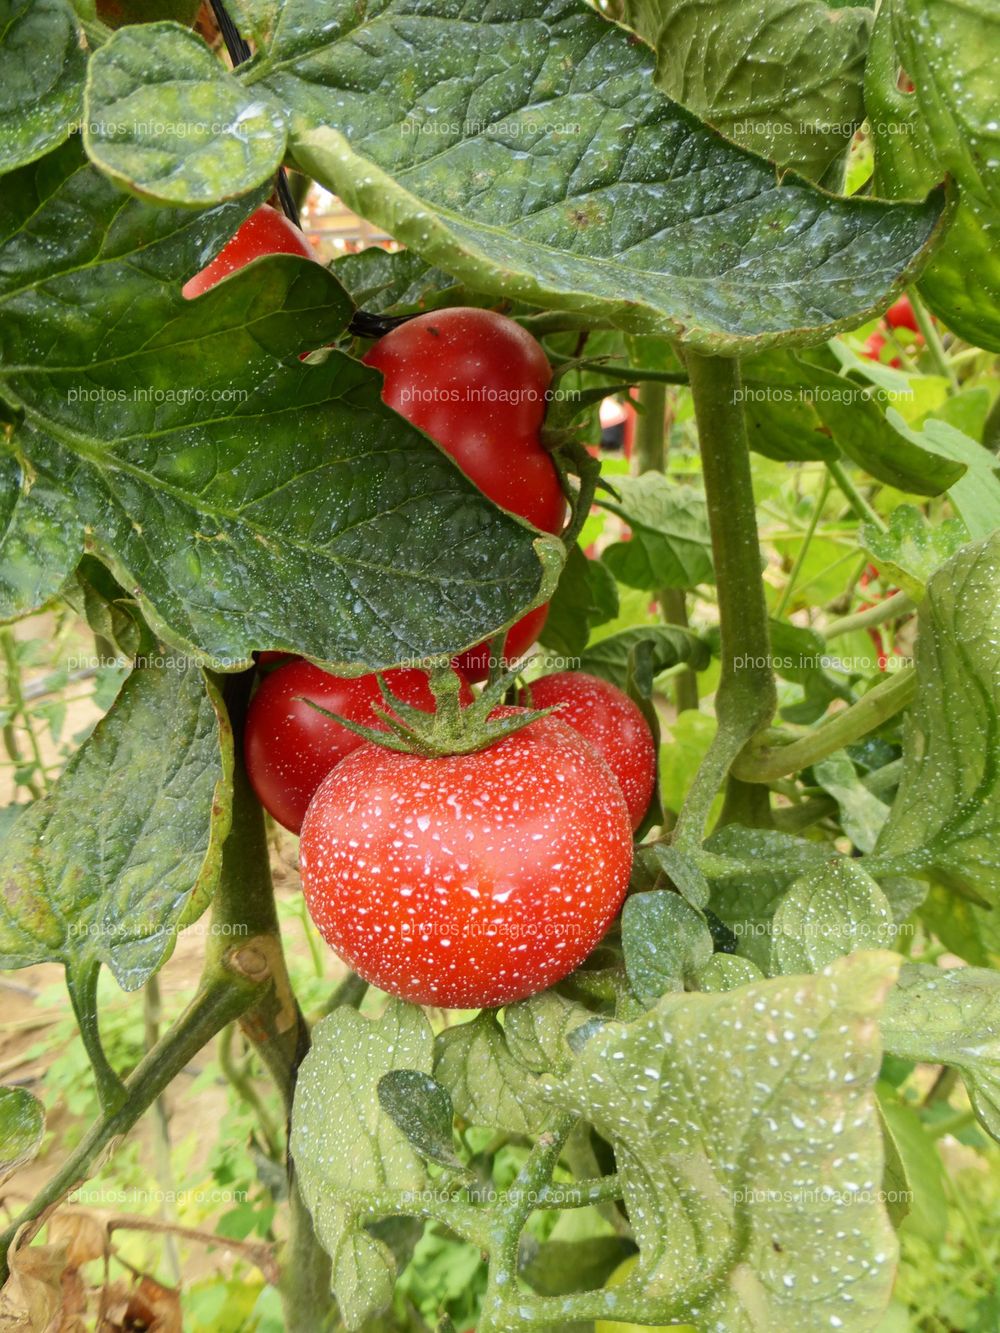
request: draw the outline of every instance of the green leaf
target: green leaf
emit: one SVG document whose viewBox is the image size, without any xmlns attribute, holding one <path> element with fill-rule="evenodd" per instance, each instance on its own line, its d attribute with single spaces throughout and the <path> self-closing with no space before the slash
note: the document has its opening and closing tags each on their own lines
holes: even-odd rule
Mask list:
<svg viewBox="0 0 1000 1333">
<path fill-rule="evenodd" d="M 667 889 L 630 895 L 622 912 L 622 941 L 626 969 L 632 989 L 640 1000 L 650 1004 L 666 992 L 683 990 L 685 981 L 706 965 L 713 952 L 713 940 L 704 916 L 679 895 Z"/>
<path fill-rule="evenodd" d="M 705 497 L 688 486 L 680 486 L 662 473 L 647 472 L 637 477 L 617 477 L 614 484 L 622 500 L 599 497 L 599 505 L 623 518 L 631 529 L 631 540 L 615 543 L 605 549 L 601 557 L 618 582 L 630 587 L 653 591 L 665 587 L 694 588 L 697 584 L 714 581 Z"/>
<path fill-rule="evenodd" d="M 692 978 L 694 989 L 706 992 L 720 992 L 732 990 L 751 984 L 763 979 L 763 973 L 749 960 L 740 956 L 723 953 L 714 953 L 704 965 L 695 971 Z"/>
<path fill-rule="evenodd" d="M 355 1329 L 390 1303 L 397 1272 L 395 1256 L 384 1242 L 364 1229 L 363 1220 L 371 1211 L 405 1213 L 412 1194 L 429 1186 L 424 1161 L 406 1136 L 384 1111 L 376 1092 L 380 1079 L 391 1070 L 405 1069 L 431 1073 L 432 1033 L 421 1008 L 393 1000 L 378 1022 L 363 1018 L 352 1008 L 342 1006 L 320 1021 L 313 1030 L 312 1045 L 299 1070 L 293 1106 L 290 1145 L 302 1194 L 322 1243 L 332 1260 L 332 1286 L 348 1329 Z M 372 1209 L 373 1196 L 398 1198 L 398 1206 Z"/>
<path fill-rule="evenodd" d="M 635 1253 L 635 1247 L 625 1236 L 601 1235 L 573 1241 L 551 1240 L 540 1246 L 520 1265 L 520 1275 L 539 1295 L 558 1296 L 580 1291 L 592 1290 L 603 1285 L 619 1265 L 630 1255 Z"/>
<path fill-rule="evenodd" d="M 1000 909 L 1000 534 L 999 530 L 989 539 L 963 548 L 932 576 L 919 614 L 916 652 L 917 696 L 910 710 L 904 743 L 902 779 L 887 823 L 876 846 L 876 858 L 889 873 L 914 874 L 965 900 L 964 909 L 986 949 L 1000 947 L 1000 928 L 994 923 Z M 952 926 L 935 914 L 935 927 L 948 944 Z"/>
<path fill-rule="evenodd" d="M 811 842 L 776 831 L 728 825 L 712 835 L 706 842 L 704 851 L 695 858 L 712 885 L 711 909 L 737 936 L 739 952 L 765 971 L 769 964 L 772 918 L 782 895 L 796 878 L 826 863 L 831 857 L 830 846 Z"/>
<path fill-rule="evenodd" d="M 577 544 L 570 549 L 549 607 L 549 613 L 539 638 L 543 645 L 568 658 L 578 657 L 586 648 L 591 628 L 615 617 L 618 612 L 618 592 L 613 575 L 601 561 L 588 559 Z"/>
<path fill-rule="evenodd" d="M 865 786 L 846 751 L 840 750 L 812 766 L 814 781 L 838 803 L 841 826 L 856 848 L 863 852 L 871 852 L 889 813 L 889 807 Z"/>
<path fill-rule="evenodd" d="M 943 1183 L 943 1167 L 934 1141 L 927 1133 L 917 1110 L 893 1097 L 879 1098 L 886 1152 L 886 1177 L 884 1181 L 889 1214 L 898 1230 L 904 1220 L 907 1234 L 916 1235 L 936 1249 L 944 1242 L 947 1229 L 948 1209 Z"/>
<path fill-rule="evenodd" d="M 61 961 L 72 975 L 82 976 L 93 963 L 106 963 L 123 989 L 135 990 L 160 968 L 173 951 L 177 929 L 195 919 L 208 903 L 220 870 L 222 842 L 228 829 L 230 765 L 228 730 L 219 699 L 196 666 L 179 669 L 148 667 L 132 672 L 113 706 L 69 763 L 50 794 L 27 808 L 4 841 L 6 895 L 0 914 L 0 966 L 13 969 L 45 961 Z"/>
<path fill-rule="evenodd" d="M 945 1064 L 959 1070 L 966 1085 L 974 1111 L 986 1130 L 995 1139 L 1000 1140 L 1000 974 L 991 970 L 965 967 L 946 970 L 923 964 L 904 964 L 897 987 L 889 994 L 882 1022 L 883 1037 L 887 1051 L 898 1057 L 923 1063 Z"/>
<path fill-rule="evenodd" d="M 458 289 L 454 279 L 440 270 L 433 269 L 412 250 L 388 251 L 375 244 L 357 252 L 340 256 L 331 263 L 331 270 L 349 293 L 357 307 L 373 313 L 399 313 L 433 308 L 441 304 L 455 304 Z"/>
<path fill-rule="evenodd" d="M 84 143 L 90 159 L 119 185 L 143 197 L 171 205 L 203 207 L 246 194 L 273 176 L 284 157 L 286 131 L 282 112 L 268 98 L 249 92 L 196 34 L 176 23 L 166 22 L 121 28 L 91 56 L 85 95 Z"/>
<path fill-rule="evenodd" d="M 544 1077 L 553 1099 L 585 1117 L 612 1146 L 640 1256 L 636 1270 L 615 1291 L 614 1319 L 661 1323 L 693 1319 L 699 1327 L 732 1330 L 840 1327 L 849 1333 L 872 1329 L 891 1294 L 895 1241 L 877 1194 L 882 1172 L 882 1147 L 872 1089 L 881 1060 L 875 1020 L 898 963 L 887 953 L 865 953 L 837 962 L 821 976 L 766 981 L 723 994 L 668 994 L 651 1012 L 631 1024 L 611 1023 L 589 1041 L 566 1078 Z"/>
<path fill-rule="evenodd" d="M 688 0 L 629 0 L 625 8 L 626 21 L 655 48 L 657 56 L 656 82 L 670 96 L 721 130 L 726 136 L 781 165 L 819 181 L 830 166 L 845 157 L 853 133 L 864 117 L 862 84 L 871 15 L 863 9 L 832 9 L 817 0 L 764 0 L 752 9 L 738 0 L 717 0 L 709 10 Z"/>
<path fill-rule="evenodd" d="M 624 690 L 627 686 L 629 658 L 641 642 L 651 644 L 653 671 L 657 673 L 684 662 L 697 671 L 708 665 L 710 654 L 706 645 L 688 630 L 666 625 L 635 626 L 593 643 L 580 655 L 579 669 L 600 676 Z"/>
<path fill-rule="evenodd" d="M 793 882 L 775 912 L 772 928 L 772 971 L 785 975 L 803 972 L 818 972 L 836 959 L 860 949 L 889 949 L 895 943 L 895 932 L 890 905 L 875 880 L 850 858 L 841 858 L 809 871 Z"/>
<path fill-rule="evenodd" d="M 968 540 L 969 534 L 963 521 L 949 518 L 933 525 L 920 509 L 909 505 L 899 505 L 889 515 L 887 531 L 868 523 L 862 524 L 859 536 L 864 547 L 878 567 L 883 579 L 897 583 L 916 603 L 923 599 L 926 585 L 933 573 Z"/>
<path fill-rule="evenodd" d="M 38 159 L 65 140 L 79 120 L 87 58 L 80 44 L 78 23 L 71 6 L 63 0 L 0 0 L 0 87 L 4 91 L 0 103 L 0 174 Z"/>
<path fill-rule="evenodd" d="M 304 0 L 286 3 L 269 49 L 244 76 L 249 84 L 261 82 L 290 117 L 292 153 L 303 169 L 407 246 L 478 291 L 609 320 L 634 332 L 663 333 L 707 352 L 743 352 L 779 341 L 813 342 L 878 310 L 919 266 L 942 218 L 942 196 L 906 208 L 862 198 L 837 199 L 795 176 L 778 177 L 772 165 L 721 138 L 655 89 L 650 51 L 581 3 L 514 0 L 501 10 L 465 10 L 440 0 L 415 9 L 407 0 L 380 0 L 363 8 L 338 0 L 320 14 Z"/>
<path fill-rule="evenodd" d="M 532 528 L 495 507 L 436 445 L 381 402 L 379 375 L 337 350 L 316 366 L 299 362 L 298 351 L 327 344 L 342 331 L 353 310 L 345 292 L 323 266 L 292 256 L 270 256 L 236 273 L 195 301 L 183 300 L 180 284 L 223 244 L 250 206 L 246 201 L 198 215 L 127 200 L 68 148 L 7 180 L 0 211 L 0 353 L 7 368 L 4 391 L 25 417 L 12 442 L 24 472 L 67 497 L 56 526 L 42 541 L 40 520 L 19 566 L 0 580 L 39 596 L 49 588 L 46 553 L 73 545 L 86 525 L 89 549 L 106 564 L 157 634 L 173 645 L 226 669 L 248 662 L 255 648 L 287 649 L 336 665 L 378 667 L 471 646 L 511 621 L 546 592 Z M 557 540 L 542 537 L 547 559 L 562 554 Z"/>
<path fill-rule="evenodd" d="M 17 1170 L 35 1157 L 42 1141 L 45 1125 L 45 1111 L 40 1101 L 26 1088 L 0 1086 L 0 1183 L 5 1182 Z"/>
<path fill-rule="evenodd" d="M 509 1050 L 516 1061 L 534 1074 L 566 1068 L 573 1058 L 569 1040 L 572 1033 L 588 1023 L 594 1015 L 581 1005 L 553 991 L 546 991 L 507 1007 L 504 1028 Z"/>
<path fill-rule="evenodd" d="M 456 1115 L 472 1124 L 501 1129 L 511 1133 L 534 1134 L 540 1132 L 551 1117 L 551 1107 L 539 1096 L 532 1073 L 512 1056 L 504 1032 L 493 1014 L 484 1012 L 471 1021 L 448 1028 L 436 1038 L 434 1075 L 450 1091 Z"/>
<path fill-rule="evenodd" d="M 682 896 L 693 908 L 699 911 L 707 906 L 710 898 L 710 887 L 706 878 L 690 856 L 669 844 L 654 843 L 639 852 L 650 864 L 650 868 L 654 874 L 660 871 L 666 874 Z"/>
<path fill-rule="evenodd" d="M 383 1075 L 376 1086 L 381 1107 L 424 1158 L 450 1168 L 460 1168 L 461 1164 L 455 1153 L 452 1141 L 454 1110 L 449 1092 L 429 1074 L 419 1070 L 396 1068 Z"/>
<path fill-rule="evenodd" d="M 0 621 L 15 620 L 39 608 L 57 594 L 76 564 L 83 539 L 82 525 L 76 517 L 72 499 L 46 476 L 33 475 L 13 456 L 0 454 Z"/>
<path fill-rule="evenodd" d="M 953 222 L 920 278 L 919 291 L 936 315 L 969 342 L 1000 351 L 1000 257 L 994 240 L 1000 219 L 996 196 L 999 153 L 985 145 L 997 135 L 989 125 L 994 118 L 995 98 L 991 68 L 996 39 L 997 16 L 990 0 L 957 5 L 953 0 L 895 0 L 881 5 L 874 29 L 865 78 L 865 97 L 875 150 L 874 189 L 883 197 L 917 198 L 950 170 L 963 186 Z M 902 66 L 917 85 L 913 94 L 900 92 L 897 77 Z"/>
<path fill-rule="evenodd" d="M 949 497 L 973 539 L 988 538 L 1000 525 L 1000 461 L 988 450 L 948 423 L 928 418 L 919 432 L 910 428 L 899 414 L 891 409 L 887 416 L 897 432 L 926 449 L 964 465 L 965 473 L 950 486 Z"/>
</svg>

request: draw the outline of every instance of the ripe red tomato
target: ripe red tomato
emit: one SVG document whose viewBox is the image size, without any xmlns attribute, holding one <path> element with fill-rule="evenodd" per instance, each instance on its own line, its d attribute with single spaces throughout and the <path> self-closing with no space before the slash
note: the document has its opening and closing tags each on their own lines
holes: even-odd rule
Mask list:
<svg viewBox="0 0 1000 1333">
<path fill-rule="evenodd" d="M 626 892 L 632 860 L 631 824 L 619 786 L 597 753 L 565 723 L 548 716 L 479 752 L 432 759 L 394 753 L 369 742 L 353 752 L 323 782 L 307 812 L 300 843 L 302 883 L 310 916 L 328 942 L 364 979 L 408 1001 L 452 1008 L 492 1007 L 509 1003 L 552 985 L 575 968 L 604 936 Z"/>
<path fill-rule="evenodd" d="M 346 755 L 364 743 L 363 738 L 309 706 L 305 698 L 354 722 L 385 729 L 370 705 L 384 702 L 375 673 L 349 679 L 328 673 L 300 658 L 273 669 L 264 676 L 249 706 L 244 737 L 244 753 L 248 776 L 260 801 L 281 825 L 298 833 L 307 807 L 321 781 Z M 384 673 L 387 685 L 404 701 L 426 712 L 434 711 L 434 700 L 426 673 L 414 668 L 397 668 Z M 466 682 L 462 682 L 462 702 L 470 703 L 473 695 Z"/>
<path fill-rule="evenodd" d="M 317 261 L 316 254 L 303 232 L 279 211 L 265 204 L 248 217 L 212 261 L 183 285 L 181 294 L 188 299 L 193 299 L 209 289 L 231 273 L 266 255 L 287 253 Z"/>
<path fill-rule="evenodd" d="M 878 362 L 882 361 L 882 353 L 887 341 L 886 336 L 880 332 L 876 331 L 870 334 L 864 343 L 863 355 L 868 359 Z M 887 364 L 894 368 L 901 368 L 901 362 L 899 357 L 894 357 Z"/>
<path fill-rule="evenodd" d="M 891 328 L 905 328 L 915 332 L 919 332 L 919 326 L 909 297 L 904 294 L 887 310 L 883 318 Z"/>
<path fill-rule="evenodd" d="M 657 760 L 653 736 L 638 706 L 627 694 L 605 680 L 582 672 L 565 671 L 552 674 L 535 681 L 522 693 L 521 701 L 532 707 L 544 708 L 556 705 L 560 708 L 556 715 L 584 737 L 603 758 L 619 783 L 627 804 L 633 829 L 638 828 L 646 814 L 656 778 Z"/>
<path fill-rule="evenodd" d="M 548 532 L 559 533 L 565 521 L 566 503 L 556 468 L 539 437 L 552 373 L 542 348 L 534 338 L 512 320 L 489 310 L 458 307 L 421 315 L 393 329 L 371 348 L 363 360 L 383 373 L 383 400 L 433 438 L 491 500 Z M 546 616 L 535 611 L 510 630 L 505 655 L 516 660 L 537 637 Z M 457 661 L 462 672 L 475 681 L 488 675 L 488 645 L 479 645 Z"/>
</svg>

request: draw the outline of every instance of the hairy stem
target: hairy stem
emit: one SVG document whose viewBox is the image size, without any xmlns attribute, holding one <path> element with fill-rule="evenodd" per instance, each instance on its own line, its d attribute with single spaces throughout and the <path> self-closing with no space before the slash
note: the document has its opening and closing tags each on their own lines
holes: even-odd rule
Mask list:
<svg viewBox="0 0 1000 1333">
<path fill-rule="evenodd" d="M 111 1065 L 104 1050 L 100 1035 L 97 1008 L 97 991 L 101 962 L 93 961 L 66 969 L 66 982 L 79 1031 L 92 1068 L 102 1110 L 112 1112 L 118 1109 L 126 1099 L 126 1088 L 120 1077 Z"/>
<path fill-rule="evenodd" d="M 815 728 L 812 732 L 786 745 L 762 744 L 742 755 L 734 765 L 734 773 L 745 783 L 766 784 L 786 775 L 799 771 L 856 741 L 908 706 L 916 693 L 916 673 L 912 667 L 906 667 L 876 685 L 856 703 Z"/>
<path fill-rule="evenodd" d="M 776 691 L 772 669 L 747 432 L 739 395 L 740 375 L 737 361 L 689 353 L 687 358 L 698 428 L 717 586 L 721 636 L 721 677 L 715 700 L 718 731 L 695 776 L 672 837 L 676 846 L 693 847 L 700 843 L 714 798 L 726 780 L 733 762 L 753 736 L 770 722 L 776 707 Z"/>
<path fill-rule="evenodd" d="M 832 621 L 822 632 L 827 641 L 858 630 L 863 630 L 907 614 L 915 609 L 913 602 L 905 592 L 899 591 L 865 609 Z"/>
</svg>

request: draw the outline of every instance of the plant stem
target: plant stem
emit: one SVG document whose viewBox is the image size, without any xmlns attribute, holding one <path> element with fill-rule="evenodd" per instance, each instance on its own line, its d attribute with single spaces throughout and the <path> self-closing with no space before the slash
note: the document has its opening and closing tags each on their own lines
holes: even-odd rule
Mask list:
<svg viewBox="0 0 1000 1333">
<path fill-rule="evenodd" d="M 168 1225 L 176 1221 L 166 1201 L 176 1193 L 172 1168 L 168 1108 L 162 1094 L 155 1100 L 153 1108 L 153 1124 L 154 1146 L 157 1179 L 163 1195 L 160 1207 L 161 1218 Z M 161 1017 L 161 998 L 158 979 L 154 973 L 147 981 L 143 989 L 145 1051 L 151 1051 L 158 1042 Z M 182 1274 L 176 1238 L 169 1230 L 163 1233 L 164 1252 L 174 1285 L 180 1284 Z"/>
<path fill-rule="evenodd" d="M 233 1049 L 238 1026 L 231 1024 L 222 1033 L 219 1044 L 219 1063 L 223 1074 L 241 1100 L 252 1108 L 259 1124 L 270 1157 L 275 1161 L 280 1161 L 282 1152 L 281 1132 L 273 1116 L 254 1084 L 251 1076 L 243 1064 L 237 1060 Z"/>
<path fill-rule="evenodd" d="M 863 630 L 907 614 L 915 609 L 914 604 L 906 592 L 899 591 L 865 609 L 832 621 L 822 632 L 827 641 L 857 630 Z"/>
<path fill-rule="evenodd" d="M 957 376 L 946 355 L 939 333 L 925 305 L 919 296 L 915 287 L 910 287 L 907 293 L 920 331 L 924 338 L 927 349 L 938 373 L 948 380 L 950 393 L 956 393 L 959 388 Z"/>
<path fill-rule="evenodd" d="M 104 1050 L 100 1035 L 97 1006 L 97 990 L 101 965 L 99 961 L 94 960 L 72 967 L 66 966 L 66 982 L 79 1031 L 93 1071 L 101 1107 L 106 1113 L 116 1111 L 126 1099 L 126 1088 L 120 1077 L 111 1065 Z"/>
<path fill-rule="evenodd" d="M 673 836 L 674 845 L 691 848 L 700 844 L 711 807 L 737 756 L 752 737 L 770 722 L 776 707 L 776 693 L 772 669 L 747 432 L 739 395 L 740 375 L 737 361 L 689 353 L 687 358 L 699 435 L 719 605 L 722 671 L 715 701 L 718 731 L 697 772 L 682 809 Z M 754 814 L 760 819 L 764 813 L 759 807 Z"/>
<path fill-rule="evenodd" d="M 490 1232 L 491 1259 L 487 1289 L 483 1299 L 479 1327 L 482 1333 L 488 1333 L 491 1328 L 503 1329 L 509 1327 L 504 1308 L 508 1302 L 520 1300 L 517 1285 L 519 1239 L 527 1220 L 538 1205 L 538 1197 L 550 1183 L 565 1143 L 578 1118 L 570 1113 L 563 1113 L 552 1128 L 539 1137 L 507 1193 L 504 1207 L 496 1209 Z"/>
<path fill-rule="evenodd" d="M 780 618 L 786 610 L 809 549 L 830 490 L 831 478 L 830 472 L 825 470 L 820 492 L 817 498 L 803 539 L 789 575 L 774 612 L 775 619 Z"/>
<path fill-rule="evenodd" d="M 855 486 L 839 460 L 826 463 L 829 473 L 849 503 L 856 516 L 863 522 L 870 522 L 881 531 L 887 531 L 887 525 L 870 503 Z"/>
<path fill-rule="evenodd" d="M 861 738 L 909 705 L 916 693 L 916 673 L 912 667 L 907 667 L 877 684 L 856 703 L 815 728 L 812 732 L 786 745 L 761 745 L 741 756 L 734 765 L 734 771 L 743 782 L 766 784 L 786 775 L 797 772 Z"/>
<path fill-rule="evenodd" d="M 636 456 L 639 472 L 664 471 L 667 457 L 666 432 L 666 415 L 667 407 L 666 382 L 653 382 L 643 383 L 639 391 L 639 404 L 645 410 L 638 416 L 636 432 Z M 685 591 L 680 588 L 662 588 L 656 594 L 665 623 L 687 627 L 688 623 Z M 675 676 L 675 701 L 677 712 L 698 708 L 698 689 L 696 673 L 686 667 Z"/>
<path fill-rule="evenodd" d="M 0 647 L 3 653 L 8 697 L 11 708 L 11 719 L 4 731 L 6 748 L 10 758 L 16 763 L 22 762 L 13 725 L 14 718 L 20 717 L 27 735 L 35 770 L 41 784 L 41 789 L 31 780 L 18 784 L 25 786 L 35 798 L 44 793 L 48 786 L 46 771 L 39 743 L 25 699 L 22 685 L 20 664 L 18 659 L 16 641 L 12 630 L 6 629 L 0 631 Z"/>
</svg>

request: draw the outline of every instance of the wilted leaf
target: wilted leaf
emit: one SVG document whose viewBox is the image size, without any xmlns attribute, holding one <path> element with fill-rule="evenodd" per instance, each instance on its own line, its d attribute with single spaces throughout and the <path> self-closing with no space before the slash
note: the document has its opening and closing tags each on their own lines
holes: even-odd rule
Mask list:
<svg viewBox="0 0 1000 1333">
<path fill-rule="evenodd" d="M 29 1090 L 19 1087 L 0 1087 L 0 1183 L 8 1179 L 11 1174 L 36 1155 L 44 1133 L 45 1115 L 43 1106 Z"/>
</svg>

